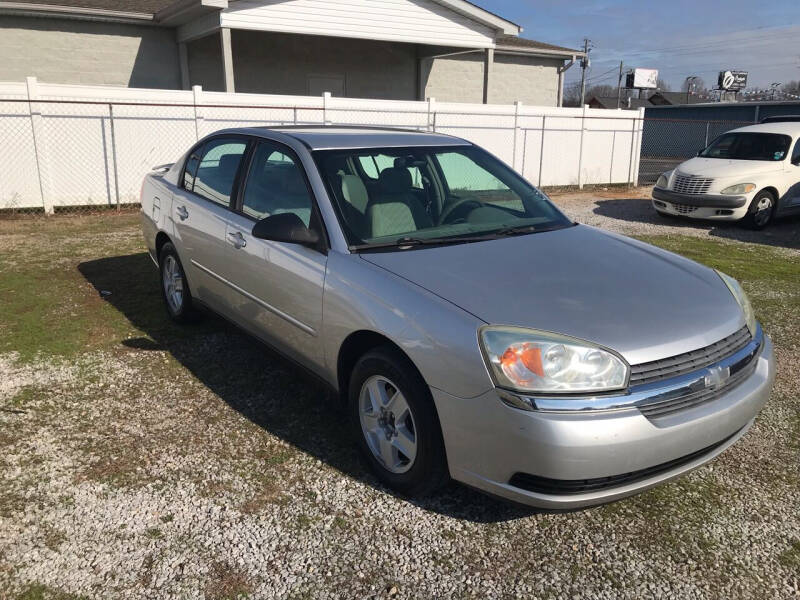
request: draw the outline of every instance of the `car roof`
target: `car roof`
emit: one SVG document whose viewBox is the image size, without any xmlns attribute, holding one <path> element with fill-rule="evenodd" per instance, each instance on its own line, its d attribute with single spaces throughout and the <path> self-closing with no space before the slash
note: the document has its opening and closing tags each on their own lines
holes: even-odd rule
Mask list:
<svg viewBox="0 0 800 600">
<path fill-rule="evenodd" d="M 472 145 L 468 141 L 449 135 L 401 129 L 351 126 L 298 126 L 258 127 L 231 129 L 225 131 L 269 138 L 272 132 L 298 140 L 311 150 L 370 148 L 415 146 L 455 146 Z"/>
<path fill-rule="evenodd" d="M 732 130 L 734 132 L 756 132 L 782 134 L 796 137 L 800 136 L 800 123 L 796 122 L 771 122 L 746 126 Z"/>
</svg>

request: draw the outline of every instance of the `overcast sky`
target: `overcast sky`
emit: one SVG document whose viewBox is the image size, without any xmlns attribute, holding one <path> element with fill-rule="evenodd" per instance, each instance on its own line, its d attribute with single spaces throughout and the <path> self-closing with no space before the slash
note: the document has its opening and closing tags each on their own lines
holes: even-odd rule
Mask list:
<svg viewBox="0 0 800 600">
<path fill-rule="evenodd" d="M 666 1 L 594 0 L 472 0 L 477 4 L 523 26 L 522 36 L 569 47 L 578 47 L 585 36 L 593 41 L 592 68 L 588 76 L 591 83 L 616 85 L 619 61 L 623 60 L 627 66 L 659 69 L 661 77 L 669 82 L 674 90 L 678 90 L 687 75 L 700 75 L 709 87 L 716 85 L 718 71 L 730 69 L 750 71 L 748 85 L 766 87 L 772 83 L 800 79 L 800 0 L 672 0 Z M 579 68 L 572 67 L 567 83 L 579 77 Z"/>
</svg>

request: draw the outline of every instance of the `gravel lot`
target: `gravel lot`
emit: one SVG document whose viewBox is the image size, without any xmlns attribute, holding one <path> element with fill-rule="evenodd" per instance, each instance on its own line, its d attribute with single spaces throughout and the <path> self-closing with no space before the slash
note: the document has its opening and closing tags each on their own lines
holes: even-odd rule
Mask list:
<svg viewBox="0 0 800 600">
<path fill-rule="evenodd" d="M 724 268 L 742 280 L 776 346 L 780 368 L 774 396 L 749 434 L 711 464 L 672 483 L 615 504 L 577 512 L 550 515 L 504 504 L 455 484 L 437 496 L 418 503 L 391 495 L 365 470 L 346 431 L 343 415 L 332 409 L 324 390 L 282 359 L 214 317 L 184 329 L 167 322 L 158 292 L 156 272 L 143 250 L 135 216 L 57 219 L 52 222 L 0 222 L 0 598 L 393 598 L 800 598 L 800 379 L 792 367 L 800 362 L 800 222 L 785 222 L 764 233 L 662 220 L 648 211 L 644 189 L 556 194 L 554 200 L 579 221 L 634 235 Z"/>
</svg>

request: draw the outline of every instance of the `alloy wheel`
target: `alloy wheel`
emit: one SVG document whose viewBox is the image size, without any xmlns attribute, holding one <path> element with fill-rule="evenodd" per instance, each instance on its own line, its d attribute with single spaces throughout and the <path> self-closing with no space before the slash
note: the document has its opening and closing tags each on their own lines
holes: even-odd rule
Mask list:
<svg viewBox="0 0 800 600">
<path fill-rule="evenodd" d="M 164 260 L 162 277 L 162 281 L 166 298 L 172 312 L 176 314 L 180 312 L 183 306 L 183 278 L 180 266 L 174 256 L 168 255 Z"/>
<path fill-rule="evenodd" d="M 402 392 L 387 377 L 376 375 L 367 379 L 362 386 L 359 397 L 359 414 L 362 432 L 372 454 L 379 463 L 392 473 L 405 473 L 413 466 L 417 452 L 417 430 L 412 411 Z"/>
</svg>

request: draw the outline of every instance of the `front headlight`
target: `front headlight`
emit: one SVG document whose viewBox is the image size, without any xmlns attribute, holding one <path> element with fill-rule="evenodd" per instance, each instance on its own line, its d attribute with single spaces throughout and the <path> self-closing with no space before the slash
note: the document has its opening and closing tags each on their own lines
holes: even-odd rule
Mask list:
<svg viewBox="0 0 800 600">
<path fill-rule="evenodd" d="M 661 175 L 660 175 L 656 183 L 656 187 L 663 188 L 661 189 L 666 189 L 668 188 L 669 180 L 669 173 L 665 173 Z"/>
<path fill-rule="evenodd" d="M 752 183 L 741 183 L 726 188 L 721 191 L 722 194 L 746 194 L 751 192 L 756 189 L 756 185 Z"/>
<path fill-rule="evenodd" d="M 756 319 L 750 302 L 745 292 L 737 280 L 725 274 L 720 271 L 716 270 L 717 273 L 726 285 L 742 309 L 747 325 L 751 335 L 755 336 L 756 332 Z"/>
<path fill-rule="evenodd" d="M 594 344 L 573 338 L 550 333 L 516 327 L 494 326 L 484 326 L 479 333 L 480 343 L 490 371 L 498 386 L 522 392 L 553 393 L 597 392 L 622 389 L 627 386 L 629 367 L 621 357 Z"/>
</svg>

